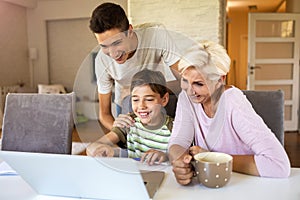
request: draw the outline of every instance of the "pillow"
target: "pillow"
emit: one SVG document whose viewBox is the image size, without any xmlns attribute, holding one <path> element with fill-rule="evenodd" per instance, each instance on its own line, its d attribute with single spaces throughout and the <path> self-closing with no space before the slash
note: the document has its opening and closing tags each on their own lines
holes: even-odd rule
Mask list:
<svg viewBox="0 0 300 200">
<path fill-rule="evenodd" d="M 62 94 L 66 93 L 66 91 L 64 87 L 62 87 L 64 86 L 60 84 L 46 85 L 42 84 L 38 84 L 38 93 L 41 94 Z"/>
</svg>

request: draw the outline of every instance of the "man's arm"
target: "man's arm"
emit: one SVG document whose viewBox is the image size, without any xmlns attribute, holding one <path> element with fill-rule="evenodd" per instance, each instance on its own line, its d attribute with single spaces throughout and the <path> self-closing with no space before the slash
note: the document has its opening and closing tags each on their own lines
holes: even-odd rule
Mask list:
<svg viewBox="0 0 300 200">
<path fill-rule="evenodd" d="M 99 103 L 99 119 L 102 125 L 109 130 L 111 130 L 113 126 L 114 118 L 111 111 L 112 99 L 112 94 L 111 92 L 107 94 L 102 94 L 98 93 Z"/>
<path fill-rule="evenodd" d="M 173 81 L 167 82 L 167 86 L 171 91 L 173 93 L 177 95 L 181 92 L 181 88 L 180 84 L 181 78 L 180 74 L 178 70 L 178 65 L 179 61 L 177 61 L 177 62 L 170 66 L 172 72 L 176 79 L 177 80 Z"/>
<path fill-rule="evenodd" d="M 174 63 L 174 64 L 170 66 L 172 71 L 173 71 L 173 74 L 175 70 L 178 74 L 180 77 L 179 73 L 178 68 L 179 59 L 178 61 Z M 175 74 L 174 74 L 175 76 L 177 75 Z M 176 76 L 176 78 L 177 78 L 177 77 Z"/>
</svg>

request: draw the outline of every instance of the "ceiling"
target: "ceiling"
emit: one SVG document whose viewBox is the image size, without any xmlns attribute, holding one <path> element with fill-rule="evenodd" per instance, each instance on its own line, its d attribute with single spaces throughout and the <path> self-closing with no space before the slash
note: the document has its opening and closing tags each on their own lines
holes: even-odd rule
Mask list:
<svg viewBox="0 0 300 200">
<path fill-rule="evenodd" d="M 37 0 L 3 0 L 8 2 L 14 4 L 28 8 L 35 8 L 37 5 Z"/>
<path fill-rule="evenodd" d="M 256 6 L 257 8 L 256 10 L 252 10 L 258 12 L 274 12 L 276 11 L 284 4 L 286 0 L 227 0 L 227 5 L 228 9 L 232 10 L 249 11 L 249 6 Z"/>
</svg>

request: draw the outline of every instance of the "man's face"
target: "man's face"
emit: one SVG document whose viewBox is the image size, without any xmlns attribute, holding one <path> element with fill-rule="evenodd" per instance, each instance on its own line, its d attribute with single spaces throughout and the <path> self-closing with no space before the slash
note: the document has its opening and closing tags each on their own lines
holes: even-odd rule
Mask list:
<svg viewBox="0 0 300 200">
<path fill-rule="evenodd" d="M 119 64 L 124 64 L 129 57 L 129 54 L 132 50 L 130 48 L 128 33 L 122 32 L 121 33 L 119 29 L 115 28 L 116 29 L 111 29 L 106 31 L 102 33 L 94 33 L 103 53 L 109 56 L 113 59 Z"/>
</svg>

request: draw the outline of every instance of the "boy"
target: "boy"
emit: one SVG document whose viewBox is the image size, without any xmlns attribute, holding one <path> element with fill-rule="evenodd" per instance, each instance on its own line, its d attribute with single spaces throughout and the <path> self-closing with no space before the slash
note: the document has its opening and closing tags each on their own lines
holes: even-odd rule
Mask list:
<svg viewBox="0 0 300 200">
<path fill-rule="evenodd" d="M 116 120 L 114 124 L 114 128 L 108 133 L 95 142 L 91 144 L 87 147 L 87 155 L 105 157 L 119 156 L 118 153 L 119 148 L 115 148 L 115 144 L 127 148 L 128 152 L 128 157 L 135 158 L 141 158 L 141 162 L 146 161 L 149 165 L 153 165 L 155 161 L 159 164 L 167 160 L 166 152 L 173 122 L 172 118 L 166 115 L 164 108 L 167 104 L 169 99 L 169 94 L 166 87 L 166 82 L 162 73 L 158 71 L 146 70 L 142 70 L 133 76 L 130 89 L 133 114 L 132 112 L 127 115 L 120 115 Z M 128 124 L 132 124 L 129 127 Z"/>
<path fill-rule="evenodd" d="M 180 76 L 176 72 L 179 59 L 178 51 L 168 33 L 165 29 L 160 26 L 154 26 L 133 31 L 133 27 L 129 23 L 128 19 L 123 9 L 118 5 L 111 3 L 103 3 L 94 10 L 90 22 L 90 28 L 93 32 L 101 48 L 96 58 L 96 72 L 98 89 L 99 105 L 99 119 L 103 126 L 110 130 L 112 129 L 114 120 L 111 110 L 112 90 L 114 84 L 115 90 L 115 102 L 117 106 L 117 115 L 121 113 L 121 102 L 123 98 L 129 94 L 130 80 L 134 74 L 143 69 L 148 69 L 163 72 L 168 82 L 168 88 L 176 94 L 180 93 L 180 82 L 175 79 Z"/>
</svg>

